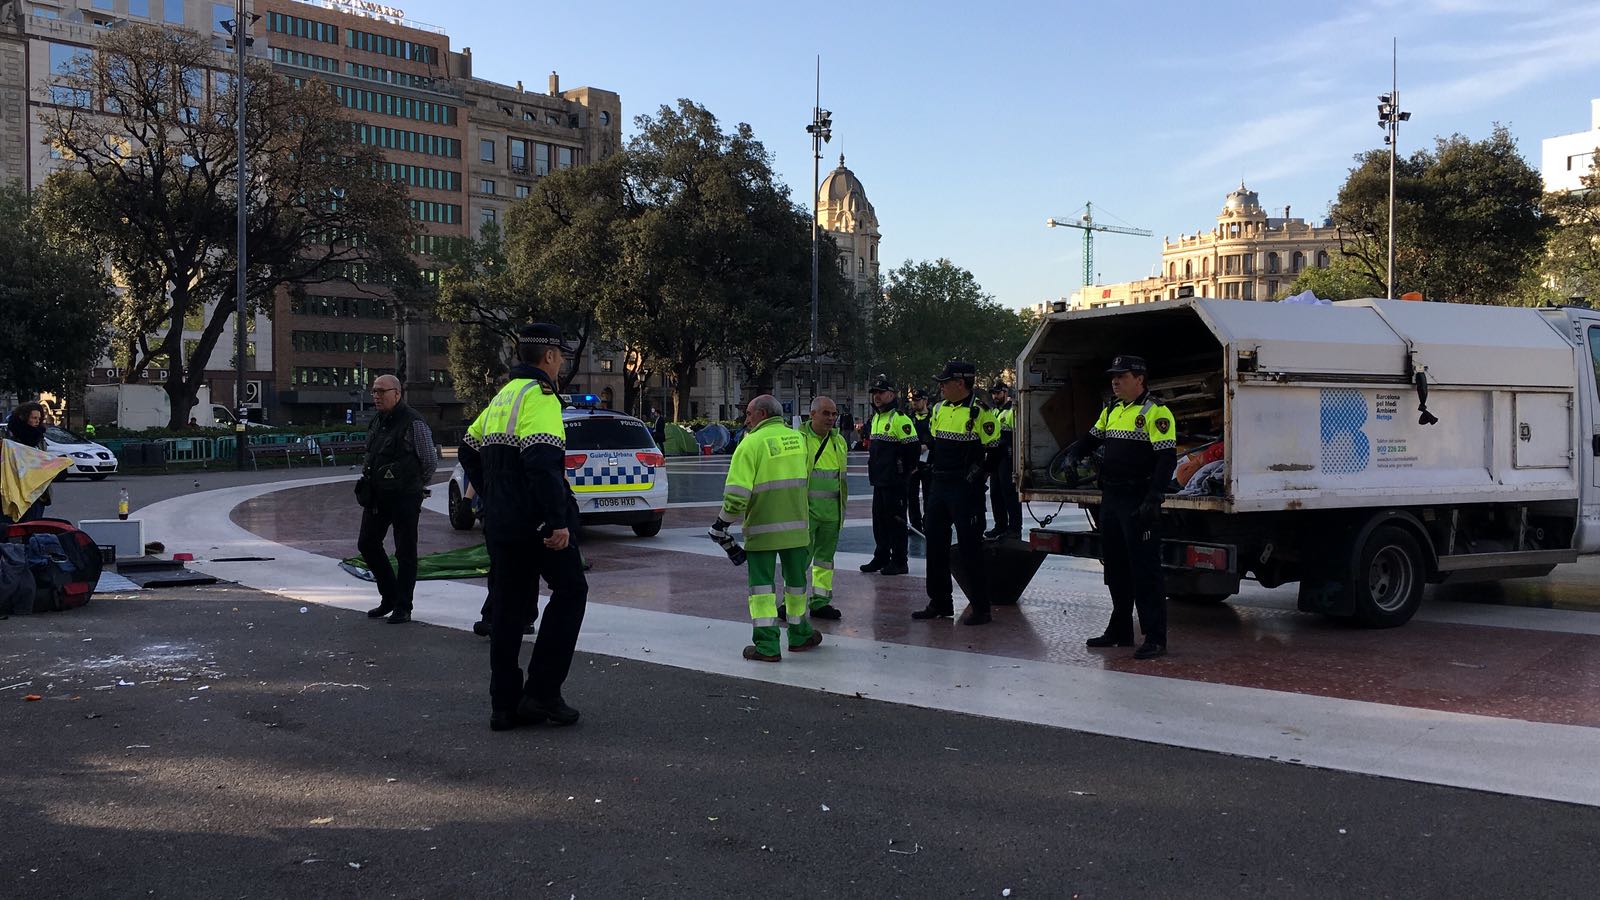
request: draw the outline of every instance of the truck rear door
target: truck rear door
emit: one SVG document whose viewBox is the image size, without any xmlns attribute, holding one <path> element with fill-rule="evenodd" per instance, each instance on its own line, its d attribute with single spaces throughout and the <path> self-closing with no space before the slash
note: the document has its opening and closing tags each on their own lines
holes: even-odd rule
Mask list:
<svg viewBox="0 0 1600 900">
<path fill-rule="evenodd" d="M 1600 315 L 1586 312 L 1569 311 L 1578 327 L 1586 353 L 1580 366 L 1587 371 L 1579 372 L 1582 416 L 1578 438 L 1582 443 L 1580 451 L 1586 473 L 1583 482 L 1581 521 L 1578 541 L 1580 552 L 1600 552 Z"/>
</svg>

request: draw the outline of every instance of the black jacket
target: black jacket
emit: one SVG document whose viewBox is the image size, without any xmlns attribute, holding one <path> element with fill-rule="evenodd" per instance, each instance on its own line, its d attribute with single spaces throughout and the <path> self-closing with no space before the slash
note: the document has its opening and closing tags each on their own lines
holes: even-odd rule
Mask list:
<svg viewBox="0 0 1600 900">
<path fill-rule="evenodd" d="M 482 501 L 485 537 L 497 541 L 514 541 L 547 537 L 552 531 L 564 528 L 576 530 L 579 524 L 577 504 L 566 479 L 565 448 L 546 442 L 532 442 L 522 447 L 504 443 L 489 443 L 479 447 L 464 440 L 458 451 L 459 461 Z M 542 370 L 518 362 L 509 372 L 510 379 L 535 379 L 550 396 L 557 393 L 556 387 Z"/>
<path fill-rule="evenodd" d="M 420 501 L 426 489 L 426 480 L 414 434 L 414 423 L 422 419 L 409 405 L 401 403 L 387 413 L 375 416 L 369 427 L 362 477 L 368 480 L 375 502 L 403 499 Z"/>
</svg>

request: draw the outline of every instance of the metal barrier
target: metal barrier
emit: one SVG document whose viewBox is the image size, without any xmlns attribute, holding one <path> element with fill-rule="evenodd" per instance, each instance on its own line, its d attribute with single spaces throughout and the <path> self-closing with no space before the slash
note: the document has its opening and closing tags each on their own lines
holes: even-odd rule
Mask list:
<svg viewBox="0 0 1600 900">
<path fill-rule="evenodd" d="M 158 442 L 165 446 L 164 459 L 169 462 L 189 463 L 193 462 L 208 463 L 216 457 L 215 440 L 207 438 L 165 438 Z"/>
</svg>

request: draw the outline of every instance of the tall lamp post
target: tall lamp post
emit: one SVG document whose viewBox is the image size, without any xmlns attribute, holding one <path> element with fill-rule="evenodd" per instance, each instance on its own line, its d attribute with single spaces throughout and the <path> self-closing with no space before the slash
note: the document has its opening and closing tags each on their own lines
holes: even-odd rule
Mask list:
<svg viewBox="0 0 1600 900">
<path fill-rule="evenodd" d="M 236 107 L 237 194 L 236 199 L 236 286 L 235 357 L 236 367 L 235 402 L 237 420 L 235 424 L 236 466 L 241 472 L 247 465 L 245 388 L 246 376 L 246 320 L 247 254 L 246 226 L 247 218 L 246 126 L 246 63 L 247 49 L 254 41 L 248 34 L 250 24 L 258 17 L 247 14 L 244 0 L 237 0 L 236 19 L 219 23 L 232 35 L 237 66 L 235 75 Z"/>
<path fill-rule="evenodd" d="M 1386 293 L 1386 299 L 1394 299 L 1395 237 L 1396 232 L 1395 215 L 1395 186 L 1398 124 L 1410 119 L 1410 113 L 1400 111 L 1397 84 L 1397 38 L 1392 55 L 1392 83 L 1390 92 L 1379 96 L 1379 127 L 1385 129 L 1385 142 L 1389 148 L 1388 221 L 1388 235 Z"/>
<path fill-rule="evenodd" d="M 831 112 L 820 108 L 820 55 L 817 62 L 816 103 L 813 108 L 813 118 L 805 130 L 812 136 L 813 150 L 812 260 L 811 271 L 811 327 L 810 346 L 811 370 L 811 397 L 817 396 L 820 374 L 818 354 L 819 336 L 819 249 L 820 227 L 820 165 L 822 144 L 831 140 Z M 797 404 L 796 413 L 800 410 Z"/>
</svg>

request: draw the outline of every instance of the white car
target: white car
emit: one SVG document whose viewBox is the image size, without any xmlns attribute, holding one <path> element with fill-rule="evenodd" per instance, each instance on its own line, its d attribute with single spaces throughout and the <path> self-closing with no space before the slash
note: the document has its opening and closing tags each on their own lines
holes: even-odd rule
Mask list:
<svg viewBox="0 0 1600 900">
<path fill-rule="evenodd" d="M 631 526 L 636 535 L 649 538 L 660 532 L 667 505 L 668 485 L 665 457 L 652 437 L 649 427 L 637 418 L 609 410 L 594 408 L 592 396 L 580 396 L 562 413 L 566 434 L 566 478 L 576 497 L 580 514 L 580 525 L 620 524 Z M 452 472 L 449 487 L 449 521 L 458 530 L 471 529 L 477 520 L 463 467 L 458 463 Z"/>
<path fill-rule="evenodd" d="M 58 426 L 50 425 L 45 430 L 46 451 L 71 459 L 74 466 L 58 477 L 73 475 L 83 475 L 95 481 L 103 480 L 117 471 L 118 461 L 114 454 L 105 446 L 74 434 Z"/>
</svg>

